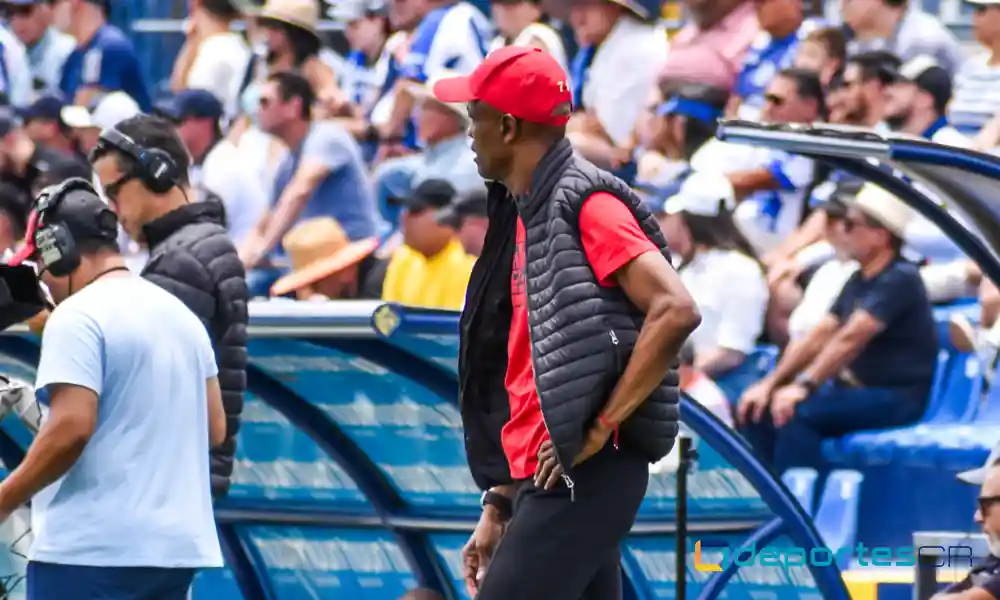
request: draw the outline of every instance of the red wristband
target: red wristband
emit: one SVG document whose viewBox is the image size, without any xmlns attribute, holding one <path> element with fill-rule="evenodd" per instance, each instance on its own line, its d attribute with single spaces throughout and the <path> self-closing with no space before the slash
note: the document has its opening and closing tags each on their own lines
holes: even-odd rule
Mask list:
<svg viewBox="0 0 1000 600">
<path fill-rule="evenodd" d="M 613 444 L 616 451 L 619 447 L 619 442 L 618 437 L 619 431 L 618 424 L 611 423 L 609 420 L 605 418 L 603 414 L 598 414 L 598 421 L 604 426 L 608 428 L 613 430 Z"/>
</svg>

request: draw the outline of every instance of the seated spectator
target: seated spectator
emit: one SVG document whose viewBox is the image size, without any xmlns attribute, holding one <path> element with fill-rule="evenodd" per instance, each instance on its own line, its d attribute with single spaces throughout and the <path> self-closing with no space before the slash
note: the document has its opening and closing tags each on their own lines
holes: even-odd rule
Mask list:
<svg viewBox="0 0 1000 600">
<path fill-rule="evenodd" d="M 266 211 L 241 248 L 240 253 L 246 267 L 251 270 L 278 249 L 280 239 L 300 220 L 321 216 L 331 216 L 337 220 L 353 241 L 375 236 L 378 228 L 374 202 L 359 145 L 345 130 L 333 123 L 314 120 L 310 114 L 314 99 L 312 88 L 306 78 L 290 71 L 270 75 L 261 93 L 259 118 L 263 129 L 280 139 L 292 150 L 279 167 L 271 197 L 270 210 Z"/>
<path fill-rule="evenodd" d="M 68 155 L 79 155 L 72 131 L 63 119 L 61 113 L 66 104 L 62 98 L 55 94 L 46 94 L 37 98 L 32 104 L 21 111 L 25 129 L 29 137 L 37 143 L 52 149 L 61 151 Z"/>
<path fill-rule="evenodd" d="M 851 255 L 859 264 L 859 269 L 848 281 L 827 315 L 803 340 L 789 346 L 773 372 L 745 392 L 738 407 L 738 423 L 757 454 L 777 475 L 792 467 L 826 468 L 821 449 L 822 440 L 864 430 L 896 427 L 915 423 L 925 411 L 938 355 L 938 336 L 931 306 L 916 266 L 901 259 L 902 236 L 913 214 L 910 208 L 883 190 L 868 183 L 849 208 L 844 222 Z"/>
<path fill-rule="evenodd" d="M 842 4 L 842 14 L 844 22 L 854 34 L 848 45 L 848 54 L 853 55 L 875 50 L 884 50 L 897 56 L 904 62 L 921 55 L 930 55 L 950 73 L 955 73 L 963 59 L 963 52 L 957 39 L 939 18 L 926 12 L 919 6 L 907 0 L 845 0 Z"/>
<path fill-rule="evenodd" d="M 933 596 L 931 600 L 987 600 L 1000 598 L 1000 447 L 994 447 L 987 459 L 983 467 L 960 473 L 957 478 L 964 483 L 979 487 L 974 519 L 981 528 L 987 539 L 989 551 L 983 562 L 973 567 L 965 578 L 947 587 L 942 591 Z"/>
<path fill-rule="evenodd" d="M 413 306 L 459 310 L 463 307 L 469 278 L 476 258 L 466 253 L 451 227 L 439 224 L 436 218 L 437 211 L 451 204 L 456 194 L 455 188 L 445 180 L 428 179 L 419 184 L 409 196 L 391 199 L 403 207 L 402 218 L 403 245 L 394 252 L 389 262 L 383 288 L 382 300 Z"/>
<path fill-rule="evenodd" d="M 733 90 L 726 112 L 728 116 L 749 120 L 758 120 L 764 108 L 766 92 L 775 74 L 792 67 L 799 44 L 807 34 L 819 27 L 818 22 L 805 19 L 804 6 L 801 0 L 761 0 L 755 3 L 757 17 L 761 30 L 748 51 Z"/>
<path fill-rule="evenodd" d="M 438 211 L 436 218 L 438 222 L 455 230 L 458 238 L 467 254 L 477 257 L 481 254 L 489 221 L 487 210 L 487 191 L 485 185 L 458 194 L 450 205 Z"/>
<path fill-rule="evenodd" d="M 919 56 L 902 65 L 895 81 L 887 87 L 884 118 L 888 126 L 895 131 L 925 138 L 937 143 L 968 148 L 972 142 L 949 124 L 946 114 L 947 107 L 952 97 L 952 86 L 950 74 L 929 56 Z"/>
<path fill-rule="evenodd" d="M 133 44 L 123 31 L 107 22 L 111 4 L 110 0 L 62 0 L 56 7 L 56 21 L 61 29 L 76 38 L 77 47 L 68 57 L 63 67 L 60 83 L 60 89 L 64 97 L 78 105 L 88 106 L 97 94 L 104 92 L 122 91 L 132 97 L 142 110 L 151 110 L 151 97 Z"/>
<path fill-rule="evenodd" d="M 0 183 L 0 253 L 12 249 L 24 238 L 28 217 L 32 204 L 32 198 L 27 196 L 16 187 L 8 183 Z"/>
<path fill-rule="evenodd" d="M 282 296 L 293 292 L 298 300 L 323 301 L 346 299 L 381 299 L 387 263 L 373 256 L 379 242 L 375 237 L 352 242 L 337 221 L 330 217 L 317 217 L 299 223 L 283 238 L 282 243 L 291 265 L 291 271 L 274 283 L 270 291 L 272 296 Z"/>
<path fill-rule="evenodd" d="M 568 137 L 578 152 L 599 166 L 608 167 L 628 160 L 635 149 L 628 147 L 642 107 L 655 87 L 657 77 L 668 54 L 668 44 L 665 31 L 653 22 L 647 10 L 636 0 L 574 0 L 570 14 L 570 22 L 580 48 L 572 61 L 569 74 L 572 87 L 575 113 L 568 127 Z"/>
<path fill-rule="evenodd" d="M 225 209 L 227 229 L 235 245 L 239 247 L 253 231 L 268 206 L 267 192 L 257 185 L 253 178 L 247 178 L 236 147 L 222 136 L 221 121 L 224 116 L 224 107 L 218 98 L 209 90 L 194 89 L 180 91 L 171 98 L 157 104 L 157 113 L 173 122 L 192 159 L 191 174 L 191 184 L 200 201 L 220 201 Z"/>
<path fill-rule="evenodd" d="M 881 126 L 884 115 L 887 87 L 894 82 L 901 64 L 897 56 L 881 50 L 857 54 L 848 58 L 844 68 L 843 81 L 844 87 L 843 108 L 840 114 L 834 115 L 831 111 L 831 122 L 861 126 L 877 129 Z"/>
<path fill-rule="evenodd" d="M 490 51 L 509 45 L 535 47 L 551 54 L 564 70 L 568 71 L 567 57 L 560 33 L 549 24 L 549 17 L 543 10 L 541 0 L 491 0 L 490 5 L 491 14 L 498 33 L 491 46 Z"/>
<path fill-rule="evenodd" d="M 694 172 L 684 179 L 677 192 L 654 211 L 677 259 L 679 276 L 698 306 L 702 316 L 702 322 L 687 341 L 692 347 L 694 368 L 712 377 L 720 376 L 739 366 L 755 347 L 762 330 L 768 295 L 762 267 L 755 259 L 752 248 L 733 223 L 731 210 L 735 205 L 735 196 L 731 183 L 722 175 Z"/>
<path fill-rule="evenodd" d="M 95 95 L 88 105 L 73 105 L 64 107 L 61 111 L 61 118 L 71 130 L 71 137 L 82 154 L 87 154 L 96 145 L 101 130 L 114 126 L 124 120 L 140 114 L 141 110 L 138 104 L 129 96 L 123 92 L 110 92 L 112 93 Z"/>
<path fill-rule="evenodd" d="M 959 313 L 954 313 L 949 316 L 949 337 L 952 344 L 959 352 L 976 353 L 980 359 L 985 381 L 991 385 L 1000 352 L 1000 291 L 995 284 L 987 278 L 982 277 L 978 296 L 980 311 L 978 327 L 973 325 L 967 317 Z"/>
<path fill-rule="evenodd" d="M 237 115 L 240 88 L 251 57 L 250 49 L 242 36 L 231 29 L 232 24 L 240 18 L 240 13 L 232 0 L 192 0 L 188 5 L 188 23 L 185 42 L 176 57 L 170 79 L 170 88 L 174 93 L 187 89 L 200 89 L 209 91 L 222 103 L 227 121 Z"/>
<path fill-rule="evenodd" d="M 841 28 L 826 27 L 809 32 L 800 43 L 795 55 L 793 66 L 814 71 L 818 74 L 824 87 L 828 89 L 836 76 L 842 73 L 846 59 L 846 38 Z"/>
<path fill-rule="evenodd" d="M 29 69 L 32 89 L 36 93 L 57 93 L 64 63 L 77 45 L 74 38 L 53 26 L 53 9 L 56 2 L 52 0 L 18 0 L 5 4 L 6 15 L 11 31 L 26 49 L 27 65 Z"/>
<path fill-rule="evenodd" d="M 414 117 L 420 142 L 424 149 L 416 154 L 386 160 L 376 168 L 373 174 L 379 209 L 384 220 L 395 229 L 399 223 L 398 207 L 390 206 L 387 201 L 391 197 L 407 197 L 421 180 L 434 178 L 448 181 L 459 191 L 483 187 L 483 181 L 478 172 L 467 131 L 469 123 L 466 105 L 442 103 L 433 97 L 431 89 L 436 81 L 457 75 L 455 71 L 443 70 L 427 84 L 411 84 L 410 93 L 417 101 Z"/>
<path fill-rule="evenodd" d="M 758 33 L 759 29 L 753 2 L 748 0 L 689 0 L 685 2 L 687 22 L 679 31 L 671 36 L 669 52 L 659 76 L 661 82 L 666 81 L 701 84 L 727 90 L 733 87 L 748 49 Z"/>
<path fill-rule="evenodd" d="M 988 0 L 969 2 L 974 8 L 972 22 L 973 35 L 980 46 L 975 54 L 963 62 L 954 77 L 954 89 L 953 98 L 948 108 L 949 120 L 959 132 L 970 137 L 975 137 L 980 131 L 1000 110 L 1000 4 Z M 989 149 L 996 145 L 995 139 L 984 149 Z"/>
<path fill-rule="evenodd" d="M 57 150 L 50 149 L 31 140 L 17 115 L 8 107 L 0 107 L 0 182 L 10 184 L 26 196 L 33 199 L 42 188 L 53 181 L 49 173 L 70 174 L 90 179 L 91 171 L 88 165 L 80 160 Z"/>
</svg>

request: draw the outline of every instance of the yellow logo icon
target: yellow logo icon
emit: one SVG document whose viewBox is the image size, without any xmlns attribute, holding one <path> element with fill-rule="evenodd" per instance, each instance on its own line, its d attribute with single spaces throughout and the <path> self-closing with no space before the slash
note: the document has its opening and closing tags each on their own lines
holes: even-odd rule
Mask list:
<svg viewBox="0 0 1000 600">
<path fill-rule="evenodd" d="M 702 563 L 701 544 L 700 540 L 695 542 L 694 549 L 694 565 L 696 570 L 700 572 L 720 572 L 723 570 L 720 564 Z"/>
</svg>

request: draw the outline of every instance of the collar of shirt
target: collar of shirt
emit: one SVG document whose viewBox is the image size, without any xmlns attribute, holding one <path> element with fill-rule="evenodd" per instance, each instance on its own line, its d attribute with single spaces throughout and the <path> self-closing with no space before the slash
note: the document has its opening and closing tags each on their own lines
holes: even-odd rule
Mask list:
<svg viewBox="0 0 1000 600">
<path fill-rule="evenodd" d="M 945 116 L 941 116 L 934 122 L 922 133 L 922 137 L 929 139 L 931 139 L 941 130 L 948 126 L 948 121 Z"/>
</svg>

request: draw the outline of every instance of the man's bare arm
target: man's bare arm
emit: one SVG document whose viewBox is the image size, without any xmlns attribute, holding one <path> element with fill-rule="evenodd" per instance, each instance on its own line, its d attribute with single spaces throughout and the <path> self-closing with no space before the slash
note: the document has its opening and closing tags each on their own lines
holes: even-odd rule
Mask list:
<svg viewBox="0 0 1000 600">
<path fill-rule="evenodd" d="M 54 482 L 68 472 L 80 457 L 96 428 L 98 397 L 94 391 L 84 387 L 67 384 L 55 384 L 50 386 L 50 409 L 48 419 L 42 427 L 21 464 L 0 485 L 0 514 L 7 515 L 26 503 L 38 492 Z"/>
<path fill-rule="evenodd" d="M 836 333 L 839 326 L 839 320 L 832 315 L 827 314 L 807 335 L 804 339 L 790 344 L 776 367 L 762 382 L 773 388 L 783 384 L 795 377 L 800 371 L 808 366 L 822 350 L 824 346 Z"/>
<path fill-rule="evenodd" d="M 625 420 L 642 404 L 662 381 L 685 341 L 702 321 L 693 299 L 666 258 L 660 252 L 646 252 L 631 261 L 615 273 L 614 277 L 632 303 L 646 315 L 630 359 L 602 414 L 603 420 L 616 424 Z"/>
<path fill-rule="evenodd" d="M 208 407 L 209 429 L 210 443 L 213 448 L 223 443 L 226 437 L 227 429 L 226 417 L 222 400 L 222 395 L 220 385 L 217 377 L 212 377 L 206 380 Z"/>
<path fill-rule="evenodd" d="M 872 338 L 879 334 L 885 327 L 883 323 L 865 310 L 856 310 L 830 340 L 822 345 L 819 353 L 809 366 L 803 370 L 803 375 L 813 382 L 818 384 L 824 382 L 838 373 L 860 353 Z"/>
</svg>

